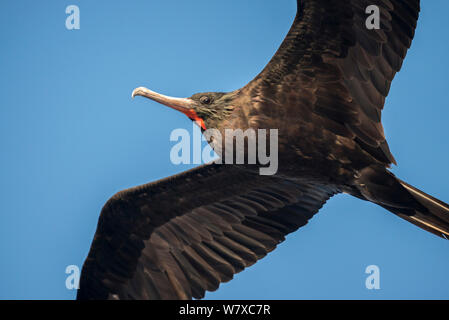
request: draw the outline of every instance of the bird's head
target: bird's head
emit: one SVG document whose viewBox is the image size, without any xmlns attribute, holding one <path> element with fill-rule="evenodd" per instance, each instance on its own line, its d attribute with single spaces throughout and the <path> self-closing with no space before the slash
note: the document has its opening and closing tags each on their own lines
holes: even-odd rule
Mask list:
<svg viewBox="0 0 449 320">
<path fill-rule="evenodd" d="M 140 96 L 145 97 L 183 113 L 193 121 L 197 123 L 203 131 L 209 128 L 215 128 L 215 125 L 231 113 L 234 108 L 233 103 L 232 103 L 235 97 L 235 93 L 227 93 L 215 92 L 199 93 L 195 94 L 189 98 L 178 98 L 166 96 L 155 92 L 143 87 L 139 87 L 134 90 L 131 97 Z"/>
</svg>

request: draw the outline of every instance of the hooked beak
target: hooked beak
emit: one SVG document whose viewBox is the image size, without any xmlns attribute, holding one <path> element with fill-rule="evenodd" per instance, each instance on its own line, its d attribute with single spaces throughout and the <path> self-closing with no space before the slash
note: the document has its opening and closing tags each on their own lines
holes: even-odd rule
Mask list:
<svg viewBox="0 0 449 320">
<path fill-rule="evenodd" d="M 166 96 L 155 92 L 148 89 L 144 87 L 140 87 L 135 89 L 132 93 L 132 99 L 136 96 L 140 96 L 145 97 L 164 105 L 179 111 L 189 116 L 195 104 L 194 100 L 187 98 L 178 98 Z"/>
<path fill-rule="evenodd" d="M 195 101 L 189 98 L 178 98 L 166 96 L 155 92 L 148 89 L 144 87 L 140 87 L 135 89 L 132 93 L 132 99 L 136 96 L 140 96 L 145 97 L 164 105 L 181 112 L 194 121 L 204 130 L 207 130 L 203 119 L 199 118 L 194 108 L 196 104 Z"/>
</svg>

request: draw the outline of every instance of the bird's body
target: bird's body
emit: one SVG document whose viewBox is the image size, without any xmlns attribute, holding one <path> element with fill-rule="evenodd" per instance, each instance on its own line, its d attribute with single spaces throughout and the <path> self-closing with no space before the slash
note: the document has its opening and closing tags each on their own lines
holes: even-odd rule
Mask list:
<svg viewBox="0 0 449 320">
<path fill-rule="evenodd" d="M 449 235 L 449 206 L 396 178 L 388 169 L 395 161 L 386 142 L 381 121 L 381 113 L 395 73 L 399 71 L 413 37 L 419 11 L 419 0 L 383 0 L 304 0 L 298 2 L 298 13 L 290 31 L 277 53 L 263 71 L 245 87 L 229 93 L 201 93 L 185 99 L 167 97 L 141 87 L 132 94 L 147 97 L 184 113 L 204 130 L 216 129 L 224 136 L 227 129 L 278 130 L 278 169 L 275 175 L 260 176 L 257 165 L 243 164 L 226 165 L 209 164 L 166 179 L 118 193 L 108 201 L 103 209 L 91 250 L 83 268 L 78 299 L 177 299 L 202 298 L 207 290 L 216 290 L 221 282 L 229 281 L 234 274 L 253 264 L 272 250 L 290 233 L 303 226 L 333 194 L 344 192 L 379 205 L 422 228 L 442 237 Z M 377 4 L 380 11 L 380 29 L 366 29 L 366 7 Z M 220 149 L 224 155 L 228 144 Z"/>
<path fill-rule="evenodd" d="M 308 175 L 319 177 L 324 181 L 334 183 L 338 185 L 349 183 L 355 172 L 370 164 L 379 163 L 379 161 L 361 148 L 352 138 L 343 136 L 332 130 L 326 125 L 329 120 L 307 108 L 299 101 L 291 99 L 288 103 L 271 101 L 269 105 L 269 109 L 264 106 L 264 110 L 258 109 L 258 102 L 249 101 L 241 104 L 242 107 L 237 115 L 236 120 L 227 122 L 223 128 L 241 128 L 242 130 L 264 128 L 269 129 L 278 128 L 279 169 L 277 174 L 291 178 L 299 177 L 303 178 Z M 238 99 L 235 104 L 240 105 Z"/>
</svg>

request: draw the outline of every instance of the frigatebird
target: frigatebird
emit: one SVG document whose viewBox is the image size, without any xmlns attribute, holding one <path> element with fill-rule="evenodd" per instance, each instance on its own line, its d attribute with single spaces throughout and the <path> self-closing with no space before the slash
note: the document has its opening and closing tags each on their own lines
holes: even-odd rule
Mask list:
<svg viewBox="0 0 449 320">
<path fill-rule="evenodd" d="M 162 95 L 142 87 L 135 90 L 133 96 L 143 96 L 182 112 L 204 129 L 213 128 L 222 131 L 228 128 L 241 129 L 278 128 L 279 170 L 275 175 L 260 175 L 253 165 L 222 165 L 213 163 L 158 181 L 117 193 L 107 202 L 102 210 L 92 245 L 82 271 L 77 299 L 180 299 L 203 298 L 206 291 L 215 291 L 222 282 L 230 281 L 235 274 L 252 265 L 272 251 L 290 233 L 305 225 L 333 195 L 343 192 L 379 205 L 402 218 L 440 237 L 449 236 L 449 205 L 398 179 L 388 169 L 395 161 L 386 141 L 381 121 L 381 113 L 394 76 L 399 71 L 414 36 L 420 9 L 419 0 L 297 0 L 297 15 L 290 30 L 278 51 L 262 72 L 243 88 L 227 93 L 200 93 L 188 98 L 174 98 Z M 380 15 L 380 28 L 366 28 L 366 8 L 372 5 L 378 6 Z"/>
</svg>

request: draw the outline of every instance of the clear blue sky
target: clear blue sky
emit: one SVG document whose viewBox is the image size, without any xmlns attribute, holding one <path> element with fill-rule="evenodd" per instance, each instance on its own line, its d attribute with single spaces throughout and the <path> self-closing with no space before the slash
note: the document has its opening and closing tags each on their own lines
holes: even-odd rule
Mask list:
<svg viewBox="0 0 449 320">
<path fill-rule="evenodd" d="M 130 93 L 135 87 L 143 85 L 166 94 L 184 96 L 203 91 L 231 91 L 244 85 L 260 71 L 277 49 L 290 26 L 296 10 L 296 0 L 281 1 L 231 0 L 97 1 L 9 0 L 0 3 L 0 299 L 73 299 L 76 292 L 65 289 L 66 265 L 82 265 L 89 248 L 101 209 L 106 200 L 117 191 L 186 170 L 188 166 L 174 166 L 169 162 L 170 132 L 176 128 L 191 128 L 191 123 L 184 115 L 142 99 L 131 100 Z M 421 230 L 374 205 L 342 195 L 331 200 L 309 225 L 292 235 L 270 255 L 206 297 L 218 299 L 292 299 L 325 298 L 386 299 L 449 298 L 449 243 Z M 447 57 L 449 50 L 449 2 L 445 0 L 423 1 L 421 18 L 413 46 L 404 64 L 403 70 L 395 79 L 384 113 L 384 125 L 391 148 L 400 165 L 392 170 L 406 181 L 445 201 L 449 202 L 449 125 L 449 61 Z M 79 5 L 81 12 L 81 30 L 69 31 L 65 28 L 65 7 L 72 4 Z M 371 291 L 365 288 L 365 267 L 378 264 L 381 272 L 381 290 Z"/>
</svg>

